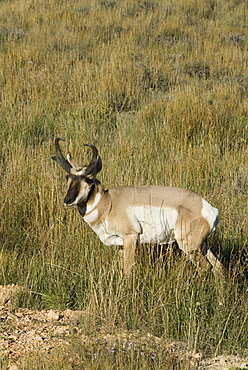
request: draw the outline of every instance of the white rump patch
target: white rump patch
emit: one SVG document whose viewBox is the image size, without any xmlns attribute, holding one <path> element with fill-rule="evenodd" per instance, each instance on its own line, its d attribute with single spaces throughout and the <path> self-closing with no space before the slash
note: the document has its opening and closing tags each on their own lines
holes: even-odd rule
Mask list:
<svg viewBox="0 0 248 370">
<path fill-rule="evenodd" d="M 210 231 L 213 232 L 218 223 L 218 209 L 210 205 L 206 200 L 202 198 L 202 209 L 201 211 L 202 215 L 207 221 L 208 222 L 210 227 Z"/>
</svg>

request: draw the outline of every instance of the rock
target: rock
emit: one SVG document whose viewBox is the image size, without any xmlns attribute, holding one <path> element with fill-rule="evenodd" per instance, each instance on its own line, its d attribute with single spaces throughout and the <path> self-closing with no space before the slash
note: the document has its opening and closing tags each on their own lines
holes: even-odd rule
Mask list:
<svg viewBox="0 0 248 370">
<path fill-rule="evenodd" d="M 48 311 L 47 315 L 47 319 L 50 321 L 57 321 L 61 318 L 60 317 L 59 313 L 52 310 Z"/>
<path fill-rule="evenodd" d="M 11 364 L 8 368 L 8 370 L 19 370 L 19 367 L 17 365 L 13 364 L 12 366 Z"/>
</svg>

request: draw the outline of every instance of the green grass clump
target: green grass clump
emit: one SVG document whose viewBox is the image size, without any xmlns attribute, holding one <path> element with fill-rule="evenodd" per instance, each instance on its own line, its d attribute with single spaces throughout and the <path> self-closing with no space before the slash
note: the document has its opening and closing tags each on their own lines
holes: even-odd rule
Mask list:
<svg viewBox="0 0 248 370">
<path fill-rule="evenodd" d="M 1 263 L 0 284 L 20 284 L 30 292 L 20 294 L 18 305 L 36 309 L 53 308 L 90 309 L 93 315 L 92 330 L 96 332 L 101 325 L 111 332 L 121 328 L 131 330 L 144 330 L 162 338 L 187 342 L 191 349 L 208 354 L 224 352 L 234 354 L 247 349 L 248 326 L 247 321 L 247 276 L 248 248 L 247 244 L 248 184 L 247 159 L 248 152 L 247 115 L 248 82 L 247 67 L 247 38 L 245 32 L 246 1 L 218 1 L 179 0 L 175 2 L 158 0 L 142 1 L 32 1 L 0 1 L 0 63 L 1 109 L 0 122 L 1 194 L 0 255 Z M 125 280 L 117 249 L 103 246 L 95 235 L 82 221 L 78 212 L 64 209 L 62 202 L 66 188 L 63 171 L 49 159 L 54 153 L 54 138 L 58 136 L 68 140 L 62 147 L 70 150 L 78 163 L 87 163 L 89 152 L 82 148 L 84 143 L 92 143 L 98 147 L 103 161 L 103 170 L 99 177 L 106 188 L 118 185 L 145 184 L 157 184 L 186 187 L 197 192 L 219 209 L 221 224 L 210 242 L 213 249 L 228 270 L 221 305 L 219 284 L 212 275 L 200 276 L 184 257 L 169 250 L 154 262 L 141 249 L 137 251 L 137 264 L 130 285 Z M 151 368 L 135 355 L 130 361 L 130 366 Z M 115 364 L 121 363 L 123 354 L 118 353 Z M 163 368 L 159 362 L 153 362 L 153 368 Z M 109 362 L 104 353 L 102 363 Z"/>
</svg>

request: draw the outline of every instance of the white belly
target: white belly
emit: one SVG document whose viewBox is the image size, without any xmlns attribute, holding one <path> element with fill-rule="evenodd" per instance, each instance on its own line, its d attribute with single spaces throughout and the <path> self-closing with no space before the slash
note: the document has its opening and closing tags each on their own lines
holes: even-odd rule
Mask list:
<svg viewBox="0 0 248 370">
<path fill-rule="evenodd" d="M 133 224 L 134 223 L 140 227 L 140 243 L 163 243 L 169 241 L 171 235 L 171 231 L 175 229 L 176 222 L 178 217 L 178 212 L 174 209 L 168 207 L 166 208 L 159 208 L 148 206 L 138 206 L 134 207 L 130 207 L 128 211 Z"/>
<path fill-rule="evenodd" d="M 137 206 L 133 207 L 129 207 L 127 211 L 128 221 L 130 224 L 130 229 L 135 230 L 137 237 L 141 243 L 155 243 L 159 244 L 169 242 L 177 221 L 178 213 L 175 209 L 169 208 L 159 208 L 147 206 Z M 97 212 L 93 211 L 88 215 L 83 218 L 91 227 L 105 245 L 110 246 L 123 246 L 123 242 L 125 235 L 120 231 L 123 229 L 123 225 L 117 223 L 114 225 L 109 224 L 107 220 L 104 223 L 92 225 L 91 222 L 97 220 Z M 123 221 L 120 217 L 119 223 Z"/>
</svg>

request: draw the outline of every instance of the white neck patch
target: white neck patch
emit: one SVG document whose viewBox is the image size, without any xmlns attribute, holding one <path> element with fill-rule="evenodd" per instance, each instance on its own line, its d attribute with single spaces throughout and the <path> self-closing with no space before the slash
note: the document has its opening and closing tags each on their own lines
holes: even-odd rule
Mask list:
<svg viewBox="0 0 248 370">
<path fill-rule="evenodd" d="M 101 197 L 100 193 L 97 193 L 95 197 L 93 202 L 90 204 L 86 204 L 86 215 L 93 211 L 94 209 L 98 204 L 101 198 Z"/>
</svg>

